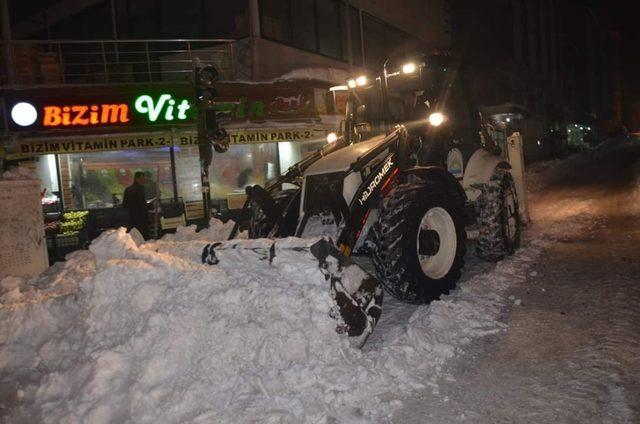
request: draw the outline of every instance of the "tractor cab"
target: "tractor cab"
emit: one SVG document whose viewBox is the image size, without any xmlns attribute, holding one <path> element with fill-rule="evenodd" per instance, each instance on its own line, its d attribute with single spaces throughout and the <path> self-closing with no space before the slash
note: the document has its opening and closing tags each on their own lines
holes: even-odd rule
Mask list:
<svg viewBox="0 0 640 424">
<path fill-rule="evenodd" d="M 478 148 L 482 147 L 496 153 L 496 146 L 486 129 L 469 87 L 466 69 L 462 62 L 446 55 L 421 55 L 405 58 L 388 59 L 380 76 L 374 77 L 363 75 L 348 80 L 346 85 L 340 87 L 348 93 L 344 107 L 345 117 L 340 129 L 348 143 L 360 142 L 378 134 L 389 134 L 399 123 L 409 131 L 412 156 L 416 164 L 424 166 L 446 166 L 448 155 L 452 150 L 466 162 Z"/>
<path fill-rule="evenodd" d="M 337 109 L 344 114 L 344 118 L 341 122 L 337 133 L 344 137 L 346 144 L 359 143 L 386 132 L 384 114 L 382 91 L 380 79 L 365 75 L 361 75 L 355 78 L 347 80 L 345 85 L 334 86 L 330 90 L 333 94 L 334 103 Z"/>
</svg>

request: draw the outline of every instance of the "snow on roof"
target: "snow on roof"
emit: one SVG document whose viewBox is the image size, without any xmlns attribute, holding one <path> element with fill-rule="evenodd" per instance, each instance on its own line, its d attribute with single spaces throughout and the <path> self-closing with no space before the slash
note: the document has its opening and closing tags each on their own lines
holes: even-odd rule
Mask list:
<svg viewBox="0 0 640 424">
<path fill-rule="evenodd" d="M 286 80 L 314 80 L 327 82 L 333 84 L 344 84 L 349 76 L 348 71 L 334 68 L 297 68 L 281 76 L 279 79 Z"/>
</svg>

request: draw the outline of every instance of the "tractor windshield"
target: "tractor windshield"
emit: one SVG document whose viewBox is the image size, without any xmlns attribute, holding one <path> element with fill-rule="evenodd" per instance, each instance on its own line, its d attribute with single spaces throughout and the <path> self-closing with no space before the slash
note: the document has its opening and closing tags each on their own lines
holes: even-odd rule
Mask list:
<svg viewBox="0 0 640 424">
<path fill-rule="evenodd" d="M 359 142 L 384 132 L 384 116 L 382 104 L 382 96 L 378 81 L 376 81 L 372 86 L 355 90 L 350 90 L 346 106 L 346 126 L 351 127 L 350 131 L 356 136 L 353 142 Z"/>
</svg>

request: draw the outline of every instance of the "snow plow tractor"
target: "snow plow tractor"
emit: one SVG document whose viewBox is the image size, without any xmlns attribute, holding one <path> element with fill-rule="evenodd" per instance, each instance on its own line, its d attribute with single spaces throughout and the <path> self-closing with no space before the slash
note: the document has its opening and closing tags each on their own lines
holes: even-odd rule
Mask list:
<svg viewBox="0 0 640 424">
<path fill-rule="evenodd" d="M 394 297 L 408 303 L 427 303 L 454 289 L 463 269 L 468 226 L 478 227 L 477 254 L 484 258 L 495 261 L 511 253 L 518 246 L 520 226 L 517 198 L 508 163 L 497 155 L 498 151 L 473 103 L 463 94 L 464 82 L 458 66 L 447 56 L 429 56 L 398 64 L 388 60 L 381 76 L 358 76 L 335 90 L 346 95 L 345 117 L 337 134 L 329 134 L 325 147 L 292 167 L 282 176 L 265 187 L 249 186 L 244 210 L 250 239 L 312 238 L 322 236 L 319 246 L 306 248 L 319 259 L 319 266 L 330 270 L 325 276 L 330 282 L 348 334 L 363 339 L 373 329 L 380 315 L 382 299 L 381 285 Z M 335 285 L 346 268 L 355 264 L 370 270 L 370 277 Z M 215 257 L 215 245 L 203 251 L 203 262 Z M 236 237 L 237 225 L 230 237 Z"/>
</svg>

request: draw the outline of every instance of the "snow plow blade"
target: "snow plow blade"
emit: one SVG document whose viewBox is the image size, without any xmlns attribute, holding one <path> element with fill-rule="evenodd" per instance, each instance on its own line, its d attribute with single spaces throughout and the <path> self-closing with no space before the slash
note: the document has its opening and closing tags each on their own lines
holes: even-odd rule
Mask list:
<svg viewBox="0 0 640 424">
<path fill-rule="evenodd" d="M 236 240 L 207 244 L 202 251 L 202 262 L 211 266 L 250 261 L 258 261 L 261 266 L 272 266 L 300 261 L 300 254 L 308 254 L 329 284 L 330 293 L 336 304 L 330 315 L 338 321 L 337 332 L 347 334 L 355 345 L 362 346 L 377 323 L 382 311 L 383 289 L 380 282 L 361 268 L 352 260 L 341 253 L 329 238 L 309 239 L 290 238 L 273 240 L 268 239 Z"/>
</svg>

